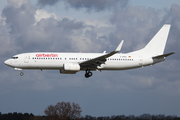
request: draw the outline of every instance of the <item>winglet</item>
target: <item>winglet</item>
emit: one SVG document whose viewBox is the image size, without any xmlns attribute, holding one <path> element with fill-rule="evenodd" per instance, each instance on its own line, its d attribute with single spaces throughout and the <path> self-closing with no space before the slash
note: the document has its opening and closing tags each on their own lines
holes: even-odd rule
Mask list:
<svg viewBox="0 0 180 120">
<path fill-rule="evenodd" d="M 116 52 L 116 53 L 120 51 L 122 47 L 124 40 L 122 40 L 120 44 L 118 46 L 114 52 Z"/>
</svg>

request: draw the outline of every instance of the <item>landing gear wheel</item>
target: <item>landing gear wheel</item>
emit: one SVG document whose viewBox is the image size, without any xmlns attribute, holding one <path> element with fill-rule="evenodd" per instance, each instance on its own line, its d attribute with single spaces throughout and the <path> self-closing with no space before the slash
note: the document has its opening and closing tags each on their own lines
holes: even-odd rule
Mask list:
<svg viewBox="0 0 180 120">
<path fill-rule="evenodd" d="M 22 72 L 19 74 L 22 76 L 25 74 Z"/>
<path fill-rule="evenodd" d="M 92 72 L 88 72 L 88 76 L 91 77 L 92 76 Z"/>
<path fill-rule="evenodd" d="M 85 77 L 88 78 L 89 78 L 89 76 L 86 72 Z"/>
<path fill-rule="evenodd" d="M 91 72 L 88 70 L 86 70 L 85 77 L 88 78 L 92 76 L 92 72 Z"/>
</svg>

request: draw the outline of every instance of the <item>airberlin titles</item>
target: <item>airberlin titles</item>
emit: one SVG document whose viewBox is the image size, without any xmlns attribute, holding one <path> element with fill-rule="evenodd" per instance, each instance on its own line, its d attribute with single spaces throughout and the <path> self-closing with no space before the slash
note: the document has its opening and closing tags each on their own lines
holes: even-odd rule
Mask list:
<svg viewBox="0 0 180 120">
<path fill-rule="evenodd" d="M 58 54 L 46 54 L 42 53 L 44 54 L 36 54 L 36 57 L 58 57 Z"/>
</svg>

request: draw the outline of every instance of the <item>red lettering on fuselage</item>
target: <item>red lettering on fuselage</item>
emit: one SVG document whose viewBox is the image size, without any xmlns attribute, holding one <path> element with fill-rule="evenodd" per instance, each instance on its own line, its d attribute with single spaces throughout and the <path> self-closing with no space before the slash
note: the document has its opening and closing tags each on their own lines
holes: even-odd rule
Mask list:
<svg viewBox="0 0 180 120">
<path fill-rule="evenodd" d="M 36 54 L 36 57 L 58 57 L 58 54 L 46 54 L 42 53 L 44 54 Z"/>
</svg>

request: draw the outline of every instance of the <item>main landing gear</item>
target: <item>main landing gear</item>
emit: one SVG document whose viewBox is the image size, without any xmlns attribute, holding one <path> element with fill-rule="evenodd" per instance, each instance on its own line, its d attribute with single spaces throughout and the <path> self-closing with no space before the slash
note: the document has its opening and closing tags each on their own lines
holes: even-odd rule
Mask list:
<svg viewBox="0 0 180 120">
<path fill-rule="evenodd" d="M 91 71 L 87 69 L 85 75 L 86 78 L 88 78 L 92 76 L 93 74 L 94 73 L 90 72 Z"/>
</svg>

